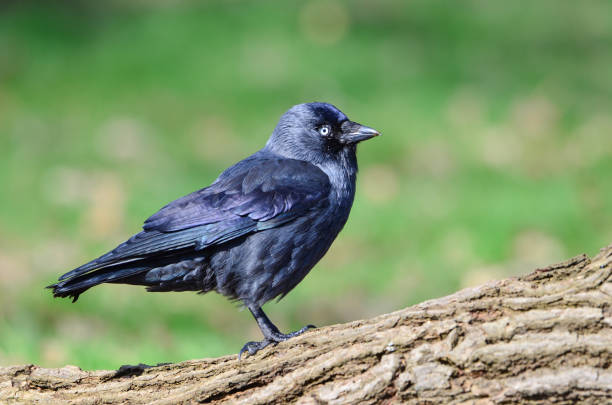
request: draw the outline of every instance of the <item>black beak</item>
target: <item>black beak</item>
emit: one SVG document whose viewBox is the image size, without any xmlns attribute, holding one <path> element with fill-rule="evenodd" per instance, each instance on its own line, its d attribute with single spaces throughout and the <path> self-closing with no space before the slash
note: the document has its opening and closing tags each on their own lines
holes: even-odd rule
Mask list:
<svg viewBox="0 0 612 405">
<path fill-rule="evenodd" d="M 346 143 L 357 143 L 371 138 L 380 135 L 378 131 L 372 128 L 353 122 L 348 121 L 342 125 L 343 133 L 341 140 Z"/>
</svg>

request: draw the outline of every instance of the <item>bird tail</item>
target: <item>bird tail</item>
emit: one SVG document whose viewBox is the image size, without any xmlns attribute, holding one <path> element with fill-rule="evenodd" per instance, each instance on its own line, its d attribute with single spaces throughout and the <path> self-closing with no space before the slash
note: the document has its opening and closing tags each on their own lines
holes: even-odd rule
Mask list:
<svg viewBox="0 0 612 405">
<path fill-rule="evenodd" d="M 81 294 L 90 288 L 103 283 L 120 283 L 123 281 L 128 281 L 150 270 L 151 266 L 140 266 L 133 264 L 130 266 L 125 265 L 113 266 L 96 270 L 79 276 L 60 281 L 46 287 L 53 290 L 53 297 L 71 297 L 73 302 L 76 302 Z"/>
<path fill-rule="evenodd" d="M 206 264 L 206 258 L 200 254 L 180 259 L 171 256 L 162 258 L 127 261 L 100 267 L 91 271 L 71 277 L 60 276 L 60 281 L 46 287 L 53 290 L 54 297 L 71 297 L 75 303 L 80 295 L 90 288 L 103 283 L 129 284 L 146 286 L 148 291 L 156 292 L 167 291 L 197 291 L 206 292 L 215 288 L 216 282 L 214 274 Z"/>
</svg>

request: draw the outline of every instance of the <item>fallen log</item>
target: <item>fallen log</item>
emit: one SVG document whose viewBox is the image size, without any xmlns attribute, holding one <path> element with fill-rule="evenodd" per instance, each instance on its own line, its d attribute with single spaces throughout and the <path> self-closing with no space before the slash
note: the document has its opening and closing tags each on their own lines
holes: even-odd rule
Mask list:
<svg viewBox="0 0 612 405">
<path fill-rule="evenodd" d="M 591 259 L 584 255 L 533 272 L 525 276 L 495 281 L 374 318 L 316 329 L 239 361 L 235 355 L 154 366 L 126 366 L 114 371 L 83 371 L 74 366 L 50 369 L 27 365 L 0 368 L 0 402 L 68 403 L 89 404 L 124 403 L 166 404 L 184 402 L 261 404 L 280 403 L 385 403 L 390 402 L 459 404 L 519 403 L 594 404 L 612 403 L 612 244 Z"/>
</svg>

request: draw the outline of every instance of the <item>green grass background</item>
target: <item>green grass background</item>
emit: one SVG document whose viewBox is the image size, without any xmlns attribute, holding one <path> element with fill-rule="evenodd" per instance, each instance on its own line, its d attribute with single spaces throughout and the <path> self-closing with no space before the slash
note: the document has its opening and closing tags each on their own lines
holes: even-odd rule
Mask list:
<svg viewBox="0 0 612 405">
<path fill-rule="evenodd" d="M 323 325 L 359 319 L 397 309 L 491 279 L 513 275 L 582 253 L 594 254 L 612 239 L 612 3 L 608 1 L 381 1 L 160 1 L 8 2 L 0 6 L 0 365 L 35 363 L 48 367 L 74 364 L 86 369 L 116 368 L 123 364 L 170 362 L 236 353 L 245 341 L 261 337 L 250 314 L 217 295 L 185 293 L 152 294 L 137 286 L 100 286 L 83 295 L 77 304 L 52 298 L 43 288 L 58 276 L 113 247 L 138 230 L 145 218 L 169 201 L 210 183 L 225 167 L 262 147 L 280 115 L 291 105 L 314 100 L 334 103 L 353 119 L 381 130 L 383 136 L 359 146 L 360 171 L 356 199 L 348 224 L 320 265 L 280 303 L 264 307 L 284 331 L 311 323 Z"/>
</svg>

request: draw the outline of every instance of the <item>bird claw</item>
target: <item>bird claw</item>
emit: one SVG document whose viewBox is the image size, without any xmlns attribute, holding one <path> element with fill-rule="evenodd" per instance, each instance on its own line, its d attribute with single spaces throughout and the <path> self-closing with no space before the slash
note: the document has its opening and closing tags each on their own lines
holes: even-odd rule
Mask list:
<svg viewBox="0 0 612 405">
<path fill-rule="evenodd" d="M 276 345 L 276 344 L 302 334 L 308 330 L 316 328 L 316 326 L 310 324 L 297 331 L 286 334 L 278 333 L 279 334 L 274 334 L 267 338 L 261 341 L 250 341 L 246 343 L 240 351 L 238 355 L 238 359 L 241 360 L 242 356 L 245 352 L 248 352 L 249 356 L 253 356 L 260 350 L 266 347 L 271 344 Z"/>
<path fill-rule="evenodd" d="M 240 351 L 238 357 L 240 361 L 242 356 L 245 352 L 248 352 L 249 356 L 253 356 L 254 355 L 260 350 L 266 347 L 272 343 L 277 343 L 266 339 L 266 340 L 255 342 L 257 341 L 250 341 L 246 343 Z"/>
<path fill-rule="evenodd" d="M 305 332 L 310 329 L 314 329 L 317 327 L 314 325 L 310 324 L 305 326 L 299 330 L 285 335 L 283 335 L 287 338 L 283 340 L 303 334 Z"/>
</svg>

